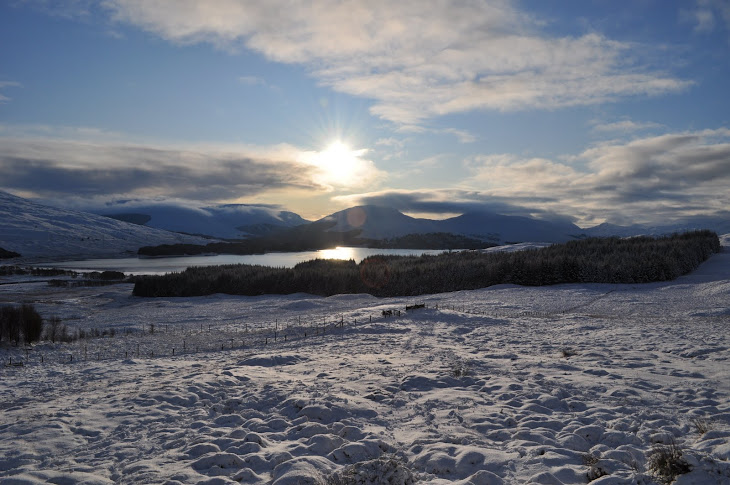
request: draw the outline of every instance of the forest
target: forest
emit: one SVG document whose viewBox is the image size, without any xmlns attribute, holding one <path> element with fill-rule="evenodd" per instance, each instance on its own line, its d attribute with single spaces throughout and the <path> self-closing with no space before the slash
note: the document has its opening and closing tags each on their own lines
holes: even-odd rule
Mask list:
<svg viewBox="0 0 730 485">
<path fill-rule="evenodd" d="M 220 293 L 244 295 L 307 293 L 324 296 L 347 293 L 369 293 L 375 296 L 410 296 L 481 288 L 504 283 L 534 286 L 567 283 L 644 283 L 672 280 L 693 270 L 721 248 L 718 235 L 710 231 L 695 231 L 666 237 L 593 238 L 552 245 L 544 248 L 512 252 L 463 251 L 421 256 L 371 256 L 358 264 L 351 260 L 314 260 L 301 263 L 292 268 L 276 268 L 252 265 L 231 265 L 189 268 L 185 271 L 158 276 L 142 276 L 135 278 L 134 295 L 148 297 L 174 296 L 183 297 Z"/>
</svg>

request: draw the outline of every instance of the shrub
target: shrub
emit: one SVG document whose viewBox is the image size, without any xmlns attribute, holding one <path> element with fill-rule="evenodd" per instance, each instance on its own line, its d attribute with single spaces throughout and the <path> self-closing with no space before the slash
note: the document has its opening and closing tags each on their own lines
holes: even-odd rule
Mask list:
<svg viewBox="0 0 730 485">
<path fill-rule="evenodd" d="M 22 256 L 18 253 L 13 251 L 6 250 L 2 248 L 0 248 L 0 259 L 8 259 L 21 257 Z"/>
<path fill-rule="evenodd" d="M 43 330 L 43 319 L 31 304 L 24 304 L 19 307 L 4 307 L 0 309 L 0 342 L 4 339 L 8 341 L 13 341 L 18 345 L 22 339 L 27 343 L 39 341 Z"/>
<path fill-rule="evenodd" d="M 695 429 L 699 435 L 703 435 L 712 429 L 712 422 L 706 418 L 698 417 L 691 420 L 691 421 L 695 428 Z"/>
<path fill-rule="evenodd" d="M 21 313 L 22 329 L 25 343 L 31 343 L 40 340 L 43 330 L 43 319 L 31 304 L 23 304 L 20 309 Z"/>
<path fill-rule="evenodd" d="M 403 460 L 393 455 L 387 455 L 379 458 L 350 465 L 341 470 L 330 475 L 322 482 L 322 485 L 367 485 L 371 484 L 394 485 L 411 485 L 416 483 L 416 479 L 411 471 Z"/>
<path fill-rule="evenodd" d="M 451 369 L 451 375 L 456 378 L 463 377 L 470 375 L 471 369 L 469 363 L 461 360 L 457 360 L 452 364 Z"/>
<path fill-rule="evenodd" d="M 57 316 L 53 316 L 49 318 L 46 328 L 46 339 L 54 343 L 61 338 L 61 319 Z"/>
<path fill-rule="evenodd" d="M 17 345 L 20 341 L 21 329 L 21 316 L 20 309 L 16 307 L 7 306 L 0 308 L 0 341 L 5 340 L 9 342 L 14 341 Z"/>
<path fill-rule="evenodd" d="M 648 455 L 648 468 L 662 482 L 668 484 L 674 481 L 678 476 L 689 472 L 691 469 L 690 465 L 684 460 L 682 451 L 675 441 L 671 440 L 669 444 L 655 444 L 652 448 Z"/>
</svg>

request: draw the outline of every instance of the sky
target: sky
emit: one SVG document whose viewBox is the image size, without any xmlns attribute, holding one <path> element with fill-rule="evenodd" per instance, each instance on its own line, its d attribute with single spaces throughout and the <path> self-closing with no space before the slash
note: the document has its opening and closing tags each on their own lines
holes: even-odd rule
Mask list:
<svg viewBox="0 0 730 485">
<path fill-rule="evenodd" d="M 183 204 L 202 206 L 226 203 L 273 205 L 313 219 L 362 203 L 389 205 L 409 214 L 441 219 L 476 209 L 548 219 L 569 219 L 583 228 L 604 222 L 662 224 L 700 215 L 730 219 L 730 0 L 371 0 L 367 1 L 229 0 L 6 0 L 0 3 L 0 190 L 60 206 L 87 210 L 139 204 Z"/>
</svg>

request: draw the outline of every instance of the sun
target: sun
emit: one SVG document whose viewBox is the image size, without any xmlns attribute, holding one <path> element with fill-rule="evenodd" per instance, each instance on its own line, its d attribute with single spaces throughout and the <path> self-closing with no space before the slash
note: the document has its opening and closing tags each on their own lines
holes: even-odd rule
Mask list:
<svg viewBox="0 0 730 485">
<path fill-rule="evenodd" d="M 339 186 L 348 186 L 357 185 L 359 181 L 358 179 L 363 169 L 364 161 L 360 157 L 365 154 L 366 150 L 354 150 L 347 144 L 340 140 L 336 140 L 327 146 L 325 150 L 318 152 L 315 158 L 315 163 L 321 171 L 323 180 L 327 183 Z"/>
</svg>

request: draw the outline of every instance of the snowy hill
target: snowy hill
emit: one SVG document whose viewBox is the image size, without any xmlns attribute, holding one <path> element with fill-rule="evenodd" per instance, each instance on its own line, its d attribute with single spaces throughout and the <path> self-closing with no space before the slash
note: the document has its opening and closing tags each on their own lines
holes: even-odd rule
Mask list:
<svg viewBox="0 0 730 485">
<path fill-rule="evenodd" d="M 309 222 L 294 213 L 270 207 L 236 204 L 221 205 L 208 207 L 190 207 L 179 205 L 132 205 L 124 204 L 113 208 L 109 208 L 97 213 L 117 219 L 136 223 L 159 229 L 190 234 L 195 234 L 227 239 L 236 239 L 265 234 L 277 228 L 285 228 L 297 226 Z"/>
<path fill-rule="evenodd" d="M 348 231 L 354 229 L 362 229 L 361 237 L 379 239 L 396 237 L 411 234 L 442 232 L 462 235 L 479 238 L 497 243 L 529 241 L 563 242 L 582 232 L 581 228 L 569 223 L 547 221 L 515 216 L 508 216 L 485 212 L 475 212 L 444 220 L 434 220 L 409 217 L 392 208 L 373 206 L 359 206 L 335 213 L 317 222 L 337 221 L 330 231 Z"/>
<path fill-rule="evenodd" d="M 625 237 L 643 235 L 649 235 L 656 236 L 698 230 L 708 229 L 720 234 L 725 234 L 730 233 L 730 219 L 719 217 L 698 216 L 698 217 L 676 221 L 672 223 L 652 226 L 635 224 L 636 225 L 623 226 L 605 223 L 590 228 L 582 229 L 581 232 L 590 237 L 605 237 L 612 236 Z"/>
<path fill-rule="evenodd" d="M 580 228 L 570 223 L 549 221 L 517 216 L 508 216 L 485 212 L 473 212 L 439 222 L 443 232 L 448 232 L 473 236 L 500 242 L 524 242 L 529 241 L 552 242 L 565 242 L 581 232 Z"/>
<path fill-rule="evenodd" d="M 405 215 L 393 208 L 367 205 L 350 208 L 337 212 L 317 221 L 317 223 L 337 222 L 329 230 L 333 232 L 345 232 L 358 229 L 363 232 L 359 235 L 365 238 L 382 239 L 401 236 L 409 234 L 439 232 L 437 228 L 437 221 L 413 218 Z"/>
<path fill-rule="evenodd" d="M 19 253 L 24 257 L 40 258 L 62 258 L 100 256 L 115 256 L 128 252 L 135 253 L 140 246 L 182 243 L 201 244 L 209 242 L 201 238 L 188 236 L 128 223 L 93 214 L 49 207 L 0 191 L 0 248 Z"/>
<path fill-rule="evenodd" d="M 57 315 L 70 331 L 96 329 L 106 336 L 63 343 L 42 342 L 31 347 L 0 345 L 0 483 L 114 484 L 119 483 L 240 484 L 388 483 L 392 485 L 635 484 L 730 485 L 730 265 L 729 236 L 723 236 L 724 249 L 693 272 L 674 281 L 639 285 L 576 284 L 536 287 L 510 285 L 415 297 L 377 298 L 365 294 L 316 297 L 308 294 L 171 298 L 131 298 L 129 283 L 100 288 L 51 288 L 31 282 L 3 285 L 0 302 L 32 302 L 43 317 Z M 662 467 L 662 455 L 685 467 Z M 416 302 L 427 307 L 405 310 Z"/>
</svg>

